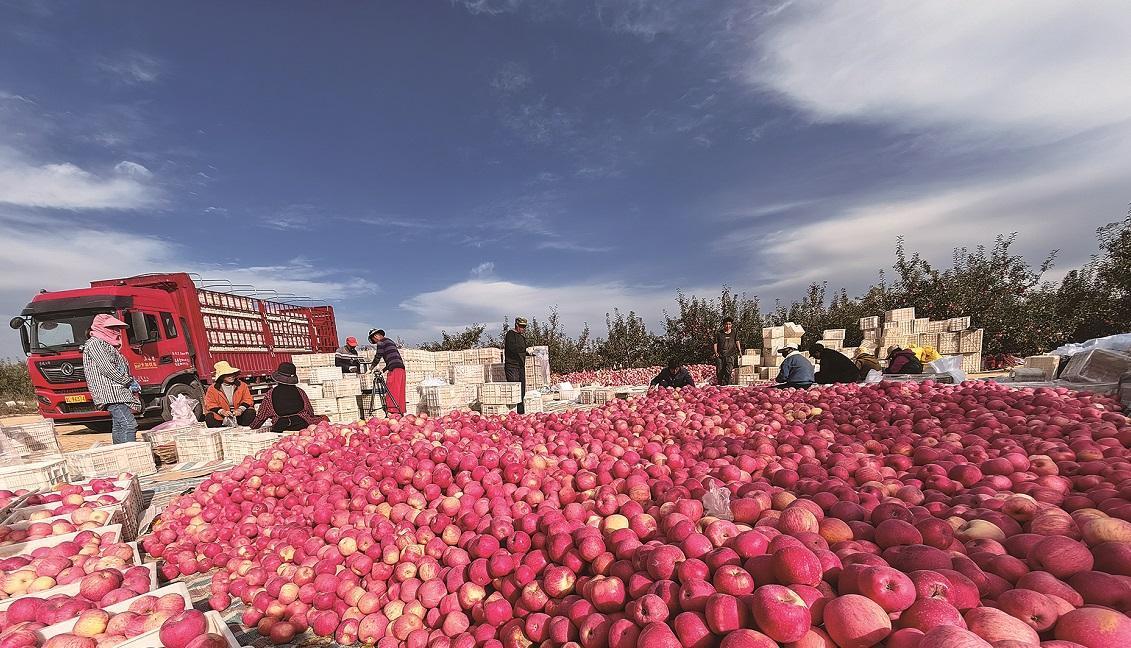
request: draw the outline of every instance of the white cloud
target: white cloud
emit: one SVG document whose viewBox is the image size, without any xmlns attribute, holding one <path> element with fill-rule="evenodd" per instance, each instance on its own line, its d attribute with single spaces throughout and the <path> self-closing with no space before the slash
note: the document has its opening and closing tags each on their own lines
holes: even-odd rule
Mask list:
<svg viewBox="0 0 1131 648">
<path fill-rule="evenodd" d="M 300 258 L 269 266 L 242 267 L 199 258 L 197 247 L 190 249 L 168 238 L 138 234 L 110 227 L 96 217 L 49 218 L 36 213 L 0 208 L 0 241 L 4 242 L 0 258 L 0 314 L 16 315 L 39 289 L 57 290 L 87 286 L 93 280 L 156 272 L 194 272 L 206 278 L 224 278 L 235 284 L 250 284 L 257 288 L 330 300 L 350 300 L 370 296 L 381 290 L 373 281 L 339 268 L 317 266 Z M 13 335 L 0 336 L 0 358 L 18 356 L 18 339 Z"/>
<path fill-rule="evenodd" d="M 99 175 L 68 162 L 40 164 L 33 163 L 13 149 L 0 146 L 0 203 L 29 207 L 41 207 L 74 210 L 91 209 L 136 209 L 156 204 L 159 194 L 150 182 L 152 174 L 142 165 L 127 161 L 118 162 L 111 174 Z"/>
<path fill-rule="evenodd" d="M 526 68 L 523 64 L 515 62 L 507 62 L 500 66 L 492 80 L 491 85 L 498 91 L 504 94 L 512 94 L 524 88 L 530 84 L 532 79 Z"/>
<path fill-rule="evenodd" d="M 115 56 L 103 58 L 97 62 L 97 67 L 101 72 L 111 75 L 117 80 L 127 84 L 150 83 L 158 80 L 163 72 L 163 65 L 158 59 L 142 52 L 136 51 L 125 51 Z"/>
<path fill-rule="evenodd" d="M 663 310 L 674 308 L 675 289 L 670 287 L 636 286 L 619 282 L 599 281 L 560 285 L 535 285 L 501 279 L 473 277 L 437 290 L 418 294 L 402 302 L 400 308 L 414 314 L 419 320 L 416 328 L 402 333 L 410 342 L 433 338 L 442 330 L 455 331 L 474 323 L 488 323 L 488 331 L 494 331 L 495 324 L 516 316 L 543 318 L 556 307 L 567 332 L 576 334 L 587 321 L 596 335 L 604 335 L 604 315 L 615 307 L 623 311 L 633 310 L 652 326 L 658 326 Z M 702 289 L 689 289 L 689 292 L 707 292 Z"/>
<path fill-rule="evenodd" d="M 1042 139 L 1054 138 L 1127 121 L 1131 115 L 1131 86 L 1118 80 L 1122 70 L 1131 69 L 1131 14 L 1123 0 L 1098 0 L 1085 6 L 1053 0 L 1019 0 L 932 2 L 883 1 L 867 2 L 803 2 L 789 9 L 757 41 L 757 54 L 746 68 L 749 78 L 823 121 L 857 120 L 913 126 L 940 125 L 981 133 L 1002 130 Z"/>
<path fill-rule="evenodd" d="M 765 281 L 762 291 L 789 294 L 808 281 L 828 279 L 851 288 L 864 286 L 879 268 L 889 266 L 896 236 L 905 235 L 909 249 L 923 251 L 932 261 L 946 263 L 953 247 L 988 243 L 996 233 L 1020 232 L 1017 248 L 1033 259 L 1059 247 L 1061 265 L 1080 264 L 1095 247 L 1094 228 L 1123 216 L 1127 199 L 1126 179 L 1131 176 L 1131 86 L 1116 81 L 1118 70 L 1131 69 L 1131 17 L 1125 3 L 1103 0 L 1081 7 L 1046 0 L 982 2 L 794 3 L 766 24 L 744 69 L 748 79 L 819 122 L 853 122 L 877 125 L 924 141 L 915 158 L 951 172 L 947 176 L 854 195 L 822 196 L 818 211 L 805 195 L 787 209 L 810 219 L 782 230 L 755 222 L 723 244 L 728 251 L 755 251 L 755 270 Z M 730 214 L 754 219 L 773 214 L 775 210 Z M 956 158 L 978 170 L 965 173 L 953 165 Z"/>
<path fill-rule="evenodd" d="M 491 277 L 494 273 L 495 265 L 493 262 L 484 262 L 479 264 L 471 270 L 471 276 L 477 278 Z"/>
</svg>

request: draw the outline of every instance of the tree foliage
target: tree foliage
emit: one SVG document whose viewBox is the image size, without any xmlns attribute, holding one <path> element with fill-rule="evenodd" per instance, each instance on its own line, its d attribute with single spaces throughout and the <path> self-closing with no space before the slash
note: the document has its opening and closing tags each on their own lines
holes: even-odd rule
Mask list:
<svg viewBox="0 0 1131 648">
<path fill-rule="evenodd" d="M 649 331 L 641 316 L 615 308 L 606 315 L 606 337 L 593 339 L 587 323 L 577 338 L 567 335 L 556 309 L 544 320 L 532 319 L 526 334 L 531 344 L 549 346 L 553 371 L 564 372 L 610 367 L 651 366 L 673 357 L 684 363 L 710 362 L 712 338 L 726 316 L 733 317 L 742 344 L 749 349 L 762 347 L 761 327 L 792 321 L 805 327 L 804 346 L 817 341 L 825 329 L 846 329 L 845 346 L 857 346 L 862 338 L 858 320 L 896 308 L 914 305 L 918 316 L 942 319 L 970 314 L 976 327 L 984 329 L 984 352 L 990 354 L 1028 355 L 1052 349 L 1064 343 L 1131 331 L 1131 210 L 1123 220 L 1097 229 L 1098 251 L 1083 267 L 1070 270 L 1058 283 L 1047 278 L 1058 252 L 1052 251 L 1034 266 L 1013 250 L 1016 234 L 999 235 L 988 245 L 954 249 L 949 265 L 934 265 L 899 240 L 891 273 L 879 270 L 877 281 L 856 298 L 841 289 L 830 291 L 827 283 L 811 283 L 800 298 L 787 303 L 778 300 L 767 314 L 762 311 L 757 297 L 724 285 L 718 295 L 698 296 L 676 291 L 674 312 L 664 311 L 660 334 Z M 485 327 L 473 325 L 461 333 L 424 347 L 438 350 L 479 345 Z M 501 336 L 490 335 L 482 344 L 501 347 Z"/>
<path fill-rule="evenodd" d="M 482 347 L 481 340 L 487 326 L 476 323 L 467 327 L 461 332 L 451 335 L 446 331 L 441 331 L 441 341 L 422 344 L 419 348 L 430 351 L 451 351 Z"/>
</svg>

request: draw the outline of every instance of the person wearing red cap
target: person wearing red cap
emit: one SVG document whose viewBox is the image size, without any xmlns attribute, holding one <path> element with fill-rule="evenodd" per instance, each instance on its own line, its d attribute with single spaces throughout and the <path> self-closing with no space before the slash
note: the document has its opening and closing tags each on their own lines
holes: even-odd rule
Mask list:
<svg viewBox="0 0 1131 648">
<path fill-rule="evenodd" d="M 346 338 L 345 345 L 338 348 L 335 354 L 335 362 L 336 366 L 340 367 L 344 373 L 360 373 L 361 359 L 358 353 L 357 346 L 358 342 L 356 338 L 351 336 Z"/>
<path fill-rule="evenodd" d="M 92 400 L 96 407 L 106 410 L 110 414 L 112 422 L 112 440 L 114 444 L 136 441 L 137 424 L 135 414 L 141 413 L 140 386 L 131 374 L 129 364 L 119 350 L 123 343 L 123 336 L 128 324 L 108 314 L 100 314 L 95 316 L 91 325 L 88 340 L 82 345 L 83 365 Z"/>
</svg>

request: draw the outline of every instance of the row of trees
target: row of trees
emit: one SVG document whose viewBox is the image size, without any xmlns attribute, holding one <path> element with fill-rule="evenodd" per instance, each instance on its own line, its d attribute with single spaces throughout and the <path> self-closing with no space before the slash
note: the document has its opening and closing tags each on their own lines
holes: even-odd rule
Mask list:
<svg viewBox="0 0 1131 648">
<path fill-rule="evenodd" d="M 939 319 L 972 314 L 975 326 L 985 329 L 984 350 L 987 354 L 1027 355 L 1053 349 L 1063 343 L 1131 331 L 1131 210 L 1125 220 L 1098 229 L 1098 251 L 1083 267 L 1071 270 L 1059 282 L 1045 279 L 1057 256 L 1053 250 L 1035 267 L 1012 250 L 1016 234 L 996 236 L 992 244 L 954 250 L 949 267 L 938 267 L 898 242 L 891 275 L 881 269 L 877 282 L 855 298 L 842 289 L 830 292 L 827 283 L 811 283 L 803 297 L 788 303 L 776 301 L 772 309 L 763 313 L 758 297 L 724 286 L 718 296 L 703 297 L 676 292 L 674 312 L 665 312 L 661 332 L 652 332 L 635 312 L 615 309 L 606 314 L 606 337 L 594 337 L 587 323 L 577 337 L 567 335 L 556 310 L 543 319 L 532 319 L 526 335 L 532 344 L 549 346 L 552 369 L 556 372 L 658 365 L 673 357 L 688 364 L 709 361 L 712 336 L 725 316 L 733 317 L 741 340 L 749 349 L 762 346 L 761 328 L 793 320 L 807 330 L 803 344 L 815 343 L 824 329 L 847 329 L 846 346 L 856 346 L 862 338 L 858 319 L 903 306 L 915 306 L 918 316 Z M 444 331 L 442 340 L 421 347 L 430 350 L 454 350 L 483 346 L 500 346 L 506 323 L 494 335 L 483 324 L 476 324 L 453 336 Z"/>
</svg>

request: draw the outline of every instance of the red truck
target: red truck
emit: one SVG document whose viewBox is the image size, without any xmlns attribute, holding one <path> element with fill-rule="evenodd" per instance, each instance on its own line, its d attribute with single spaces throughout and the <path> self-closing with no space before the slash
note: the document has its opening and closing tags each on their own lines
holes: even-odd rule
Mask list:
<svg viewBox="0 0 1131 648">
<path fill-rule="evenodd" d="M 229 292 L 213 289 L 210 283 L 183 273 L 145 275 L 92 282 L 90 288 L 53 292 L 41 291 L 9 325 L 19 331 L 41 415 L 62 422 L 84 424 L 96 430 L 110 430 L 109 414 L 94 407 L 83 372 L 81 345 L 86 341 L 90 324 L 97 314 L 109 313 L 129 324 L 128 341 L 121 349 L 142 389 L 143 411 L 139 418 L 170 418 L 169 399 L 182 393 L 202 402 L 203 389 L 211 378 L 214 363 L 224 359 L 240 369 L 254 391 L 261 392 L 270 384 L 270 374 L 293 354 L 334 352 L 338 345 L 334 311 L 330 305 L 296 305 L 242 295 L 228 282 Z"/>
</svg>

